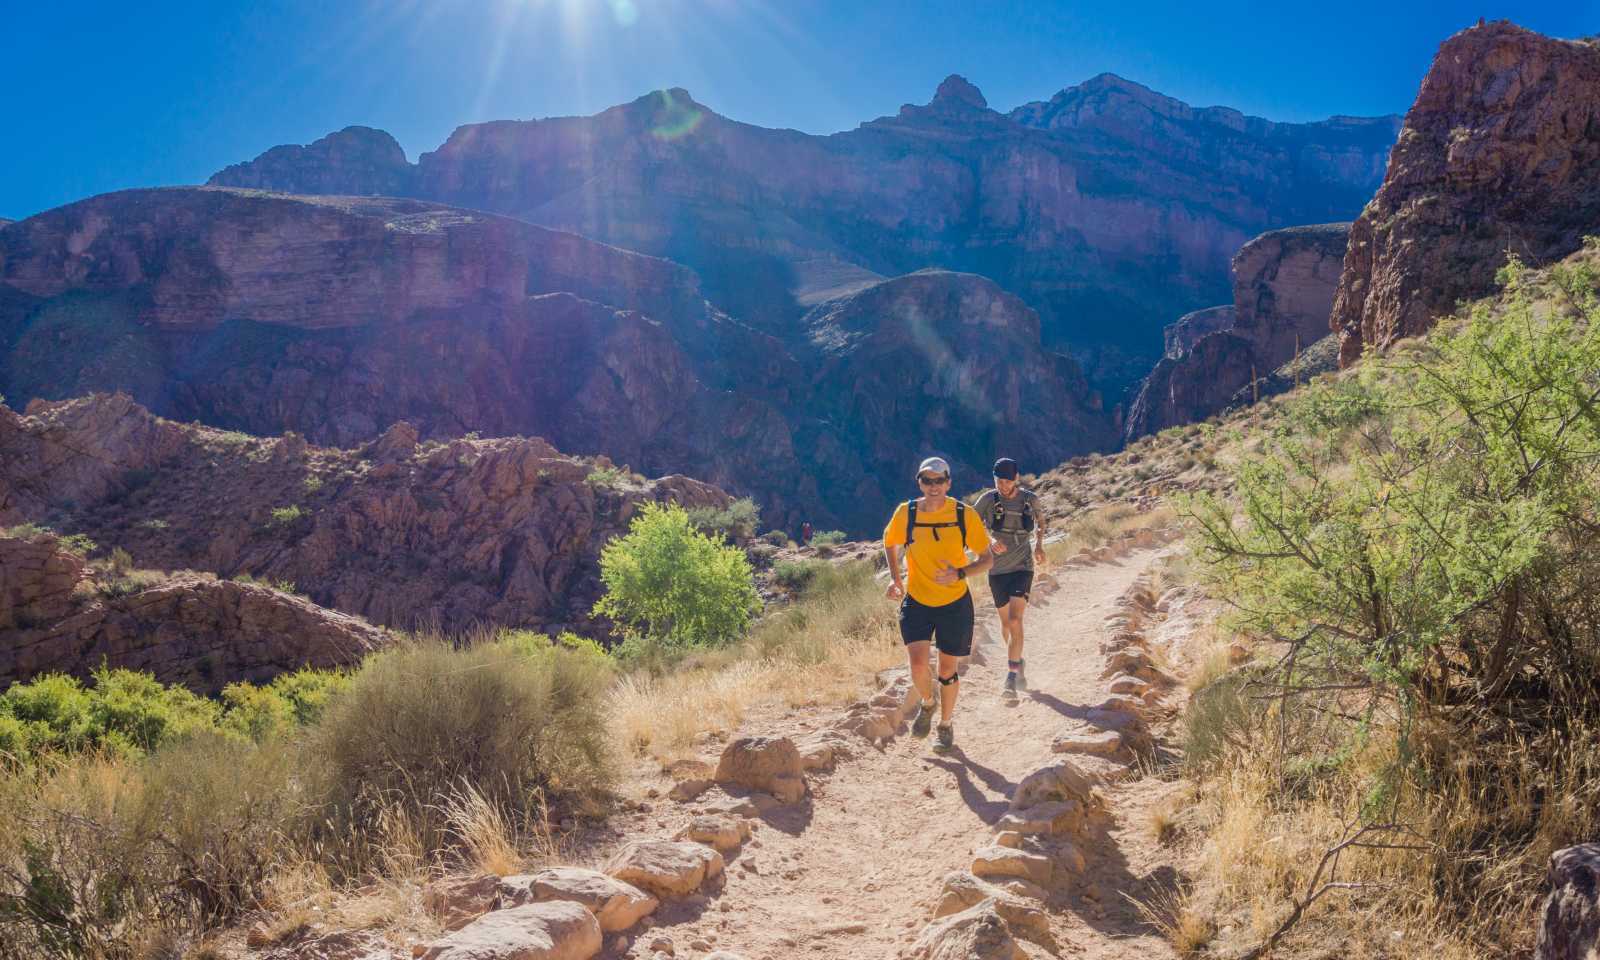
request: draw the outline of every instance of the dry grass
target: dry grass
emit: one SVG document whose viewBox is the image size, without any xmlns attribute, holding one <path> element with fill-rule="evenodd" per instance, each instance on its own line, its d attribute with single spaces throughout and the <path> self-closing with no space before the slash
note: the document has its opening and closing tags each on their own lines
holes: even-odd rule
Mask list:
<svg viewBox="0 0 1600 960">
<path fill-rule="evenodd" d="M 688 755 L 701 735 L 728 733 L 742 722 L 748 710 L 759 703 L 779 703 L 789 707 L 844 703 L 860 695 L 876 672 L 899 663 L 904 656 L 895 631 L 895 605 L 883 597 L 882 587 L 867 564 L 854 564 L 826 571 L 804 599 L 758 623 L 747 640 L 733 649 L 707 654 L 660 678 L 638 673 L 621 678 L 611 692 L 610 713 L 614 740 L 630 755 L 650 755 L 665 763 Z"/>
<path fill-rule="evenodd" d="M 1159 888 L 1145 899 L 1128 898 L 1144 920 L 1159 931 L 1180 957 L 1197 957 L 1216 937 L 1216 927 L 1204 911 L 1196 907 L 1190 894 L 1177 887 Z"/>
</svg>

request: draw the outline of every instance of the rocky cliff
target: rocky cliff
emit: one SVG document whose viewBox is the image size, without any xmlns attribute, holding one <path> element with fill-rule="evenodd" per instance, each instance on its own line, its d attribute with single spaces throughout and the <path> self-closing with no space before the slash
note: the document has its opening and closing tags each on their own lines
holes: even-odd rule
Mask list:
<svg viewBox="0 0 1600 960">
<path fill-rule="evenodd" d="M 1351 225 L 1342 223 L 1292 228 L 1266 233 L 1242 247 L 1233 260 L 1234 304 L 1185 316 L 1167 330 L 1168 352 L 1146 379 L 1129 411 L 1124 435 L 1129 440 L 1173 426 L 1202 419 L 1237 401 L 1253 379 L 1265 377 L 1326 336 L 1328 320 L 1338 285 Z"/>
<path fill-rule="evenodd" d="M 390 636 L 358 618 L 327 610 L 302 597 L 258 584 L 218 580 L 214 575 L 185 572 L 171 575 L 119 574 L 93 567 L 51 533 L 30 533 L 24 536 L 0 536 L 0 688 L 55 671 L 82 676 L 100 665 L 151 672 L 161 682 L 183 684 L 201 693 L 216 693 L 235 680 L 263 682 L 280 673 L 306 666 L 325 667 L 348 665 L 390 642 Z"/>
<path fill-rule="evenodd" d="M 474 124 L 458 128 L 439 149 L 422 154 L 404 188 L 419 197 L 505 214 L 673 259 L 697 270 L 710 300 L 753 325 L 786 338 L 824 287 L 835 291 L 932 266 L 986 276 L 1039 311 L 1045 343 L 1089 360 L 1091 379 L 1116 391 L 1158 357 L 1159 327 L 1167 319 L 1226 296 L 1228 259 L 1244 241 L 1268 228 L 1352 216 L 1377 185 L 1398 119 L 1336 119 L 1317 124 L 1276 124 L 1220 108 L 1198 110 L 1109 75 L 1004 115 L 989 108 L 981 92 L 958 76 L 944 81 L 930 102 L 825 138 L 756 127 L 720 117 L 680 89 L 660 91 L 593 116 Z M 329 158 L 331 146 L 276 149 L 214 175 L 213 184 L 366 193 L 373 179 L 361 163 L 347 177 Z"/>
<path fill-rule="evenodd" d="M 759 499 L 771 524 L 869 529 L 899 494 L 903 462 L 883 477 L 868 467 L 926 432 L 985 435 L 993 428 L 982 407 L 911 403 L 939 362 L 952 383 L 989 382 L 975 371 L 990 362 L 959 343 L 930 345 L 928 336 L 954 334 L 986 321 L 1000 292 L 979 277 L 946 275 L 939 294 L 917 304 L 926 329 L 902 327 L 876 341 L 904 344 L 919 367 L 894 378 L 857 378 L 857 370 L 829 361 L 803 326 L 785 340 L 753 329 L 706 303 L 694 273 L 678 265 L 507 218 L 403 199 L 299 198 L 229 188 L 136 190 L 98 197 L 31 218 L 0 234 L 0 390 L 16 403 L 121 389 L 159 415 L 267 436 L 293 430 L 320 444 L 353 446 L 406 419 L 427 439 L 480 434 L 540 436 L 577 454 L 602 454 L 651 473 L 685 472 Z M 1041 448 L 1085 452 L 1116 437 L 1075 365 L 1041 347 L 1037 316 L 1012 297 L 1001 312 L 1014 323 L 1005 343 L 1020 367 L 1056 379 L 1045 389 L 1060 420 L 1046 423 Z M 844 394 L 891 413 L 858 421 L 829 413 Z"/>
<path fill-rule="evenodd" d="M 1090 393 L 1075 363 L 1041 348 L 1039 316 L 1017 297 L 977 276 L 930 270 L 896 278 L 812 309 L 803 323 L 820 356 L 810 368 L 820 416 L 828 423 L 847 424 L 874 440 L 852 477 L 839 476 L 832 485 L 866 502 L 903 498 L 915 492 L 911 474 L 920 458 L 936 452 L 951 461 L 957 492 L 988 484 L 991 462 L 999 455 L 1013 456 L 1029 470 L 1040 470 L 1079 452 L 1103 448 L 1116 442 L 1110 423 Z"/>
<path fill-rule="evenodd" d="M 311 446 L 297 434 L 268 439 L 161 420 L 125 396 L 101 395 L 51 403 L 35 402 L 24 417 L 0 405 L 0 527 L 28 522 L 45 523 L 64 533 L 83 533 L 105 548 L 123 547 L 139 568 L 195 570 L 289 584 L 316 603 L 390 626 L 435 625 L 457 630 L 478 622 L 549 629 L 594 629 L 587 612 L 599 595 L 597 555 L 605 541 L 624 530 L 642 501 L 674 501 L 689 506 L 725 507 L 730 497 L 713 487 L 675 475 L 652 481 L 564 455 L 539 438 L 419 442 L 416 429 L 401 422 L 370 443 L 348 449 Z"/>
<path fill-rule="evenodd" d="M 1600 232 L 1600 47 L 1592 42 L 1552 39 L 1500 21 L 1466 30 L 1443 43 L 1406 118 L 1383 184 L 1354 226 L 1331 322 L 1341 341 L 1341 363 L 1354 362 L 1368 346 L 1382 347 L 1427 329 L 1439 315 L 1453 311 L 1459 301 L 1488 294 L 1508 252 L 1538 264 L 1577 250 L 1584 235 Z"/>
</svg>

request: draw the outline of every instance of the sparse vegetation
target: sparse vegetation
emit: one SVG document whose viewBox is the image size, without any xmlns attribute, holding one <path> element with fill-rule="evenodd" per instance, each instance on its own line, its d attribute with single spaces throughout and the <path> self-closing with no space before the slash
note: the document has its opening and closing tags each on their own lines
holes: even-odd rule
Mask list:
<svg viewBox="0 0 1600 960">
<path fill-rule="evenodd" d="M 585 482 L 597 490 L 617 490 L 625 488 L 631 479 L 626 471 L 616 467 L 597 465 L 591 469 L 585 477 Z"/>
<path fill-rule="evenodd" d="M 695 528 L 705 533 L 735 541 L 746 540 L 753 536 L 759 520 L 759 509 L 751 498 L 742 498 L 731 501 L 725 508 L 704 507 L 690 508 L 687 512 L 691 522 Z"/>
<path fill-rule="evenodd" d="M 1496 958 L 1531 949 L 1532 911 L 1550 852 L 1600 833 L 1590 792 L 1600 767 L 1600 612 L 1592 601 L 1599 578 L 1596 461 L 1600 453 L 1600 301 L 1590 252 L 1538 276 L 1511 262 L 1501 298 L 1475 306 L 1464 321 L 1289 397 L 1219 454 L 1235 476 L 1236 497 L 1200 496 L 1189 503 L 1211 588 L 1238 608 L 1232 623 L 1265 639 L 1276 667 L 1235 670 L 1199 689 L 1189 710 L 1188 765 L 1203 772 L 1204 876 L 1227 894 L 1220 909 L 1249 912 L 1255 936 L 1269 942 L 1321 910 L 1358 915 L 1362 904 L 1386 904 L 1388 924 L 1449 931 L 1441 948 Z M 1333 850 L 1341 888 L 1327 888 L 1315 868 Z"/>
<path fill-rule="evenodd" d="M 271 521 L 274 526 L 288 526 L 300 520 L 306 514 L 297 503 L 271 509 Z"/>
<path fill-rule="evenodd" d="M 775 564 L 771 574 L 771 581 L 794 593 L 798 594 L 811 584 L 820 571 L 828 568 L 829 564 L 816 560 L 802 560 L 785 561 Z"/>
</svg>

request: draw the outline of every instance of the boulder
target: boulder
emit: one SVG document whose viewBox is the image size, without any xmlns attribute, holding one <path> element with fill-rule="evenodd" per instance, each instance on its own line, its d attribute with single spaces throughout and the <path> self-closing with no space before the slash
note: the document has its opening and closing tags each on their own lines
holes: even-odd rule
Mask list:
<svg viewBox="0 0 1600 960">
<path fill-rule="evenodd" d="M 1046 801 L 1074 801 L 1086 810 L 1089 805 L 1091 785 L 1088 779 L 1070 762 L 1062 761 L 1042 768 L 1024 778 L 1014 790 L 1011 800 L 1011 811 L 1015 812 L 1034 807 Z"/>
<path fill-rule="evenodd" d="M 991 902 L 984 901 L 962 911 L 936 920 L 928 925 L 903 955 L 908 960 L 1025 960 L 1025 955 L 1017 944 L 1005 920 Z"/>
<path fill-rule="evenodd" d="M 1535 951 L 1535 960 L 1597 960 L 1600 956 L 1600 844 L 1586 844 L 1557 850 L 1550 858 L 1548 880 L 1551 890 L 1543 904 Z"/>
<path fill-rule="evenodd" d="M 418 960 L 587 960 L 601 949 L 603 936 L 599 922 L 589 910 L 579 903 L 557 901 L 531 904 L 491 912 L 429 945 Z"/>
<path fill-rule="evenodd" d="M 725 784 L 731 783 L 771 793 L 785 803 L 797 803 L 804 797 L 806 790 L 800 753 L 790 738 L 746 737 L 731 741 L 722 753 L 715 774 L 716 781 Z"/>
<path fill-rule="evenodd" d="M 1070 753 L 1106 757 L 1115 757 L 1126 753 L 1122 735 L 1114 730 L 1071 734 L 1056 738 L 1052 744 L 1052 751 L 1058 753 Z"/>
<path fill-rule="evenodd" d="M 581 904 L 594 913 L 603 932 L 616 932 L 630 928 L 642 918 L 654 912 L 659 903 L 658 899 L 626 882 L 596 871 L 571 867 L 556 867 L 530 874 L 505 877 L 499 884 L 500 903 L 508 905 L 556 901 L 567 901 Z"/>
<path fill-rule="evenodd" d="M 981 848 L 974 856 L 971 872 L 978 877 L 1020 877 L 1041 885 L 1048 883 L 1054 868 L 1052 861 L 1049 857 L 996 844 Z"/>
<path fill-rule="evenodd" d="M 735 849 L 750 837 L 752 830 L 751 824 L 747 819 L 726 814 L 703 814 L 695 817 L 675 834 L 675 840 L 696 842 L 711 846 L 724 853 Z"/>
<path fill-rule="evenodd" d="M 662 898 L 687 896 L 697 890 L 704 882 L 721 875 L 725 862 L 719 852 L 703 845 L 687 841 L 641 840 L 629 843 L 615 854 L 605 870 L 608 874 Z"/>
<path fill-rule="evenodd" d="M 1085 804 L 1075 799 L 1042 801 L 1030 807 L 1013 810 L 1002 817 L 996 825 L 997 829 L 1014 831 L 1024 835 L 1075 834 L 1081 831 L 1085 816 Z"/>
<path fill-rule="evenodd" d="M 946 875 L 942 882 L 940 897 L 935 907 L 934 916 L 938 918 L 958 913 L 987 901 L 1005 921 L 1012 932 L 1033 940 L 1048 942 L 1052 941 L 1048 915 L 1036 902 L 996 884 L 988 882 L 970 873 L 956 871 Z"/>
<path fill-rule="evenodd" d="M 423 887 L 422 896 L 424 908 L 448 930 L 456 930 L 499 905 L 498 899 L 500 878 L 492 874 L 447 877 L 432 881 Z"/>
</svg>

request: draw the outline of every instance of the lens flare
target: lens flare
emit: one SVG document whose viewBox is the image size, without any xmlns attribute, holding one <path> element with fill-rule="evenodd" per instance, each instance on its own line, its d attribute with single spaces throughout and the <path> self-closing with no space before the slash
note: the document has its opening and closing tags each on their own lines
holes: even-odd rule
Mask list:
<svg viewBox="0 0 1600 960">
<path fill-rule="evenodd" d="M 681 99 L 671 91 L 660 91 L 658 95 L 661 101 L 655 125 L 651 129 L 652 136 L 663 141 L 672 141 L 680 139 L 692 133 L 704 119 L 704 112 L 694 102 Z"/>
</svg>

